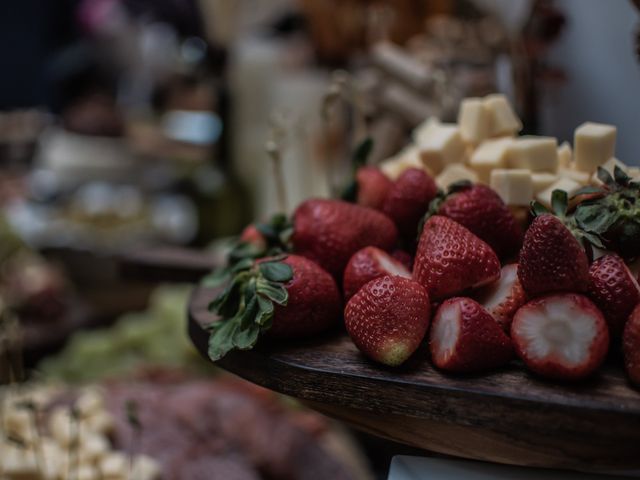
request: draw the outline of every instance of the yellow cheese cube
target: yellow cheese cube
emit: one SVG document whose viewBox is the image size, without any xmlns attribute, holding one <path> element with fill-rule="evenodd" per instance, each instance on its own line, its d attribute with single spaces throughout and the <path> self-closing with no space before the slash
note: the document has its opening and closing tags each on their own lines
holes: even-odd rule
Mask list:
<svg viewBox="0 0 640 480">
<path fill-rule="evenodd" d="M 419 143 L 421 139 L 429 136 L 432 130 L 437 126 L 441 124 L 438 118 L 434 117 L 429 117 L 415 128 L 412 132 L 412 137 L 415 143 Z"/>
<path fill-rule="evenodd" d="M 484 105 L 488 112 L 489 116 L 490 127 L 489 136 L 513 135 L 519 132 L 522 128 L 522 124 L 512 108 L 505 95 L 501 94 L 493 94 L 485 96 L 483 100 Z"/>
<path fill-rule="evenodd" d="M 530 204 L 533 196 L 533 184 L 531 171 L 526 169 L 494 169 L 491 173 L 490 185 L 498 194 L 507 205 L 516 206 L 526 206 Z"/>
<path fill-rule="evenodd" d="M 548 207 L 551 206 L 551 202 L 552 194 L 554 190 L 562 190 L 566 191 L 569 197 L 570 197 L 578 190 L 583 186 L 581 184 L 569 178 L 565 177 L 561 177 L 560 179 L 551 185 L 546 189 L 540 192 L 536 196 L 536 198 L 539 202 Z"/>
<path fill-rule="evenodd" d="M 461 135 L 464 141 L 475 145 L 481 142 L 489 136 L 491 124 L 491 118 L 489 110 L 485 106 L 482 98 L 467 98 L 461 101 L 458 116 L 458 123 Z"/>
<path fill-rule="evenodd" d="M 556 172 L 558 167 L 557 139 L 553 137 L 533 136 L 525 136 L 515 139 L 509 146 L 507 152 L 507 162 L 509 167 L 520 169 L 528 169 L 532 171 L 539 171 Z"/>
<path fill-rule="evenodd" d="M 462 164 L 450 164 L 436 177 L 436 182 L 439 188 L 446 190 L 448 186 L 458 181 L 467 180 L 474 183 L 478 181 L 478 178 L 476 173 Z"/>
<path fill-rule="evenodd" d="M 587 185 L 590 181 L 590 177 L 589 173 L 580 171 L 573 168 L 561 168 L 557 171 L 560 177 L 569 178 L 583 185 Z"/>
<path fill-rule="evenodd" d="M 466 147 L 461 137 L 459 129 L 456 125 L 440 124 L 430 129 L 429 134 L 424 136 L 417 140 L 417 144 L 423 164 L 429 171 L 436 175 L 440 173 L 446 165 L 454 163 L 459 163 L 464 161 Z"/>
<path fill-rule="evenodd" d="M 574 135 L 575 160 L 576 168 L 579 170 L 591 173 L 595 171 L 597 167 L 603 164 L 609 159 L 614 156 L 617 131 L 616 127 L 611 125 L 586 122 L 576 129 Z"/>
<path fill-rule="evenodd" d="M 558 180 L 558 175 L 548 172 L 535 172 L 530 176 L 532 176 L 533 188 L 534 193 L 537 193 L 545 189 L 556 181 Z"/>
<path fill-rule="evenodd" d="M 573 161 L 573 152 L 570 144 L 565 141 L 558 148 L 558 154 L 559 166 L 563 168 L 568 168 L 572 165 Z"/>
<path fill-rule="evenodd" d="M 614 175 L 614 171 L 616 166 L 620 168 L 627 173 L 628 168 L 627 165 L 622 162 L 616 158 L 612 157 L 600 166 L 604 169 L 609 172 L 612 177 Z M 591 183 L 596 186 L 600 186 L 603 184 L 600 180 L 597 175 L 597 171 L 592 174 L 591 179 Z"/>
<path fill-rule="evenodd" d="M 491 171 L 496 168 L 505 168 L 507 165 L 507 151 L 514 141 L 511 137 L 484 141 L 473 153 L 469 161 L 469 166 L 477 173 L 479 180 L 485 183 L 489 183 L 490 179 Z"/>
</svg>

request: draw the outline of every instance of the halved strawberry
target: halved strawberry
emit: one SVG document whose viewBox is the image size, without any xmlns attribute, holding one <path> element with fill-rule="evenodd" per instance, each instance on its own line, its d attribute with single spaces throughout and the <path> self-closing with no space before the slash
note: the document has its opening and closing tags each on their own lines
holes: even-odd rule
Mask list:
<svg viewBox="0 0 640 480">
<path fill-rule="evenodd" d="M 590 279 L 588 293 L 590 297 L 603 313 L 609 326 L 612 337 L 618 338 L 622 333 L 625 324 L 631 313 L 640 300 L 640 285 L 621 257 L 616 254 L 607 254 L 594 261 L 589 270 Z"/>
<path fill-rule="evenodd" d="M 589 281 L 589 266 L 587 257 L 583 248 L 568 228 L 555 216 L 545 213 L 535 218 L 526 232 L 519 259 L 518 274 L 522 286 L 529 295 L 537 295 L 550 292 L 566 291 L 573 292 L 586 292 Z"/>
<path fill-rule="evenodd" d="M 440 300 L 460 293 L 471 288 L 477 288 L 492 283 L 500 277 L 500 264 L 496 255 L 488 245 L 460 224 L 446 217 L 436 215 L 429 218 L 425 224 L 421 235 L 414 262 L 413 278 L 426 288 L 432 300 Z"/>
<path fill-rule="evenodd" d="M 640 385 L 640 304 L 633 310 L 626 323 L 623 334 L 623 350 L 625 362 L 626 373 L 633 384 Z"/>
<path fill-rule="evenodd" d="M 453 372 L 475 372 L 499 367 L 509 362 L 513 356 L 511 341 L 494 319 L 480 304 L 470 298 L 458 297 L 447 300 L 439 307 L 433 320 L 430 336 L 430 349 L 433 362 L 438 368 Z"/>
<path fill-rule="evenodd" d="M 417 283 L 409 279 L 397 276 L 383 276 L 370 281 L 359 290 L 348 302 L 344 314 L 345 326 L 352 340 L 361 352 L 375 361 L 395 367 L 406 361 L 420 345 L 428 329 L 430 317 L 430 301 L 426 290 Z"/>
<path fill-rule="evenodd" d="M 356 201 L 359 205 L 372 208 L 379 210 L 381 209 L 390 190 L 393 183 L 379 168 L 372 166 L 365 166 L 359 168 L 356 173 L 357 193 L 357 197 Z"/>
<path fill-rule="evenodd" d="M 517 264 L 509 264 L 502 267 L 499 279 L 492 284 L 485 287 L 478 292 L 477 300 L 494 318 L 506 332 L 509 332 L 512 319 L 514 314 L 520 307 L 526 303 L 527 297 L 517 275 Z"/>
<path fill-rule="evenodd" d="M 409 253 L 404 250 L 397 249 L 391 252 L 391 256 L 396 260 L 403 264 L 408 270 L 411 270 L 413 265 L 413 258 L 410 253 Z"/>
<path fill-rule="evenodd" d="M 411 279 L 411 273 L 404 265 L 382 250 L 375 247 L 365 247 L 354 254 L 349 261 L 345 270 L 343 280 L 343 288 L 345 300 L 351 298 L 363 285 L 376 278 L 386 275 L 396 275 Z"/>
<path fill-rule="evenodd" d="M 511 336 L 517 353 L 529 369 L 542 376 L 555 379 L 576 380 L 589 376 L 602 364 L 608 350 L 609 334 L 606 322 L 600 310 L 585 296 L 571 293 L 544 296 L 531 301 L 519 309 L 515 314 L 511 328 Z"/>
</svg>

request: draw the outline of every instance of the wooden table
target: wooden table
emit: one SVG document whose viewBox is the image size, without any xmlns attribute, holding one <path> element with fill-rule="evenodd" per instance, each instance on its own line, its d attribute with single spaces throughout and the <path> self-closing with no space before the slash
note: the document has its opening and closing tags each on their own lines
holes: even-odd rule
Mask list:
<svg viewBox="0 0 640 480">
<path fill-rule="evenodd" d="M 252 351 L 233 352 L 217 363 L 220 367 L 262 386 L 300 399 L 315 409 L 372 434 L 432 451 L 461 457 L 509 464 L 595 471 L 617 471 L 640 470 L 640 393 L 629 386 L 620 367 L 607 365 L 592 380 L 571 386 L 547 382 L 531 376 L 516 364 L 490 374 L 474 376 L 450 376 L 437 371 L 430 365 L 425 351 L 418 351 L 406 366 L 398 369 L 384 368 L 365 359 L 352 344 L 344 332 L 335 332 L 312 341 L 277 344 L 264 342 Z M 206 357 L 208 333 L 201 327 L 212 321 L 206 306 L 215 294 L 212 290 L 199 287 L 194 290 L 189 307 L 189 333 L 198 350 Z"/>
</svg>

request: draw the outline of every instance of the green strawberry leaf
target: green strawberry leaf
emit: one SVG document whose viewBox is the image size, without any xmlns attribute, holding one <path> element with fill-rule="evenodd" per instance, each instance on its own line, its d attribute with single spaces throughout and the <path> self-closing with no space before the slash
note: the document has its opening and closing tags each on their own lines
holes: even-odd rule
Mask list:
<svg viewBox="0 0 640 480">
<path fill-rule="evenodd" d="M 287 282 L 292 279 L 293 275 L 293 271 L 291 267 L 285 263 L 274 261 L 264 262 L 259 264 L 259 268 L 261 273 L 267 280 L 275 282 Z"/>
<path fill-rule="evenodd" d="M 267 326 L 269 322 L 273 316 L 274 312 L 274 306 L 273 302 L 269 299 L 261 295 L 257 295 L 258 307 L 258 313 L 255 318 L 255 323 L 261 326 Z"/>
<path fill-rule="evenodd" d="M 602 188 L 593 186 L 585 186 L 576 191 L 571 198 L 573 199 L 582 195 L 588 194 L 599 193 L 606 193 Z"/>
<path fill-rule="evenodd" d="M 565 218 L 568 205 L 568 195 L 566 191 L 557 189 L 552 192 L 551 203 L 552 209 L 556 216 L 560 218 Z"/>
<path fill-rule="evenodd" d="M 537 201 L 532 201 L 530 205 L 530 211 L 533 217 L 536 217 L 545 214 L 547 214 L 552 213 L 544 205 Z"/>
<path fill-rule="evenodd" d="M 208 345 L 208 356 L 214 361 L 220 360 L 223 357 L 230 351 L 234 349 L 234 345 L 233 340 L 235 332 L 239 325 L 239 322 L 235 318 L 228 320 L 223 320 L 211 325 L 211 332 Z"/>
<path fill-rule="evenodd" d="M 200 286 L 213 288 L 218 287 L 229 280 L 230 272 L 228 268 L 218 268 L 203 277 L 200 282 Z"/>
<path fill-rule="evenodd" d="M 460 180 L 453 183 L 449 185 L 447 193 L 447 195 L 451 195 L 451 194 L 466 190 L 472 187 L 473 183 L 469 180 L 463 179 L 465 180 Z"/>
<path fill-rule="evenodd" d="M 615 165 L 614 170 L 614 176 L 615 182 L 619 185 L 623 186 L 627 186 L 630 180 L 629 176 L 617 165 Z"/>
<path fill-rule="evenodd" d="M 575 214 L 575 218 L 578 226 L 588 232 L 596 234 L 601 234 L 605 232 L 616 223 L 619 215 L 615 210 L 611 210 L 603 203 L 591 203 L 589 204 L 582 204 L 577 207 Z"/>
<path fill-rule="evenodd" d="M 280 284 L 275 282 L 269 282 L 262 279 L 257 280 L 257 293 L 269 299 L 278 304 L 283 306 L 287 304 L 288 298 L 288 293 L 286 289 Z"/>
<path fill-rule="evenodd" d="M 597 176 L 599 180 L 607 186 L 611 188 L 616 186 L 615 181 L 609 172 L 605 169 L 601 167 L 598 167 L 597 172 Z"/>
<path fill-rule="evenodd" d="M 209 305 L 209 310 L 218 314 L 224 317 L 229 317 L 235 315 L 240 306 L 242 292 L 241 292 L 245 278 L 242 274 L 241 274 L 234 277 L 225 288 L 222 293 L 217 296 Z"/>
<path fill-rule="evenodd" d="M 373 149 L 374 143 L 372 137 L 366 137 L 356 148 L 353 153 L 352 157 L 352 161 L 354 170 L 357 170 L 358 168 L 366 165 L 369 157 Z"/>
<path fill-rule="evenodd" d="M 358 184 L 355 179 L 350 181 L 340 194 L 340 199 L 349 202 L 353 203 L 357 200 L 358 192 Z"/>
</svg>

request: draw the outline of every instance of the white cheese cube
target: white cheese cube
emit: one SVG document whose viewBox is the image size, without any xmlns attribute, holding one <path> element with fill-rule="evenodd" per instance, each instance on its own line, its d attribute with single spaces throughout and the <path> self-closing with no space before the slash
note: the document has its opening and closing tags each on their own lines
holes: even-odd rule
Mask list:
<svg viewBox="0 0 640 480">
<path fill-rule="evenodd" d="M 612 157 L 600 166 L 604 169 L 609 172 L 609 173 L 613 178 L 615 168 L 616 166 L 620 168 L 627 173 L 628 166 L 616 158 Z M 600 186 L 604 184 L 600 180 L 597 175 L 597 170 L 591 175 L 591 183 L 596 186 Z"/>
<path fill-rule="evenodd" d="M 535 172 L 530 176 L 532 176 L 533 188 L 534 193 L 537 193 L 545 189 L 552 184 L 558 180 L 558 175 L 553 173 L 545 172 Z"/>
<path fill-rule="evenodd" d="M 95 433 L 104 434 L 108 434 L 113 431 L 114 425 L 115 423 L 112 415 L 105 410 L 99 412 L 92 415 L 84 420 L 83 425 L 87 430 Z"/>
<path fill-rule="evenodd" d="M 23 448 L 5 443 L 0 443 L 0 451 L 2 455 L 1 471 L 6 478 L 15 479 L 36 480 L 40 478 L 35 451 L 29 448 Z"/>
<path fill-rule="evenodd" d="M 446 190 L 448 186 L 458 181 L 467 180 L 475 184 L 478 180 L 478 177 L 476 173 L 462 164 L 450 164 L 435 179 L 439 188 Z"/>
<path fill-rule="evenodd" d="M 33 423 L 32 414 L 25 409 L 20 409 L 13 407 L 9 407 L 4 415 L 4 430 L 6 433 L 19 439 L 25 443 L 30 444 L 34 441 L 37 436 Z"/>
<path fill-rule="evenodd" d="M 446 165 L 454 163 L 459 163 L 464 161 L 466 146 L 461 137 L 459 129 L 456 125 L 440 124 L 430 129 L 429 134 L 422 137 L 417 141 L 417 144 L 423 164 L 429 171 L 436 175 L 440 173 Z"/>
<path fill-rule="evenodd" d="M 103 457 L 99 464 L 99 468 L 102 478 L 109 479 L 113 477 L 126 477 L 128 473 L 129 462 L 128 461 L 128 457 L 121 453 L 113 452 Z"/>
<path fill-rule="evenodd" d="M 87 417 L 102 410 L 104 407 L 104 399 L 101 393 L 96 389 L 86 389 L 78 398 L 76 402 L 75 407 L 83 418 Z"/>
<path fill-rule="evenodd" d="M 590 122 L 586 122 L 576 129 L 574 135 L 575 160 L 576 168 L 579 170 L 591 173 L 595 171 L 597 167 L 603 164 L 609 159 L 614 156 L 617 131 L 615 126 Z"/>
<path fill-rule="evenodd" d="M 489 136 L 491 124 L 491 118 L 489 110 L 484 105 L 483 99 L 479 98 L 467 98 L 461 101 L 458 116 L 458 123 L 461 135 L 464 141 L 475 145 L 480 143 Z"/>
<path fill-rule="evenodd" d="M 137 480 L 158 480 L 161 476 L 161 470 L 159 464 L 153 459 L 145 455 L 137 455 L 134 460 L 131 477 Z"/>
<path fill-rule="evenodd" d="M 522 129 L 522 124 L 512 108 L 505 95 L 501 94 L 494 94 L 484 97 L 483 102 L 489 114 L 490 129 L 489 134 L 491 136 L 514 135 Z"/>
<path fill-rule="evenodd" d="M 393 157 L 381 163 L 379 167 L 385 175 L 392 180 L 396 180 L 403 172 L 409 168 L 415 168 L 424 169 L 417 147 L 411 145 L 404 148 L 403 150 Z"/>
<path fill-rule="evenodd" d="M 533 188 L 532 175 L 530 171 L 526 169 L 494 169 L 491 173 L 490 185 L 498 194 L 507 205 L 514 206 L 525 206 L 529 205 L 533 197 Z"/>
<path fill-rule="evenodd" d="M 561 177 L 560 179 L 546 189 L 540 192 L 536 196 L 536 198 L 539 202 L 548 207 L 552 205 L 551 204 L 552 194 L 554 190 L 563 190 L 567 192 L 569 199 L 578 190 L 583 186 L 581 184 L 569 178 Z"/>
<path fill-rule="evenodd" d="M 534 172 L 541 171 L 556 172 L 558 167 L 557 139 L 553 137 L 533 136 L 525 136 L 515 139 L 509 146 L 507 152 L 507 162 L 509 167 L 520 169 L 528 169 Z"/>
<path fill-rule="evenodd" d="M 640 168 L 638 167 L 630 167 L 627 169 L 627 173 L 632 179 L 633 180 L 637 182 L 640 181 Z"/>
<path fill-rule="evenodd" d="M 479 180 L 485 183 L 489 183 L 490 179 L 491 171 L 496 168 L 506 168 L 507 164 L 507 151 L 514 141 L 511 137 L 484 141 L 472 154 L 469 161 L 469 166 L 477 173 Z"/>
<path fill-rule="evenodd" d="M 558 155 L 559 166 L 563 168 L 568 168 L 572 165 L 573 161 L 573 153 L 571 145 L 566 141 L 559 146 L 557 151 Z"/>
<path fill-rule="evenodd" d="M 78 450 L 78 456 L 82 464 L 83 463 L 93 463 L 106 455 L 110 448 L 110 444 L 106 437 L 96 434 L 88 434 L 82 438 Z"/>
<path fill-rule="evenodd" d="M 586 172 L 580 171 L 573 168 L 561 168 L 557 171 L 559 176 L 565 178 L 569 178 L 583 185 L 589 184 L 590 180 L 590 174 Z"/>
<path fill-rule="evenodd" d="M 414 142 L 418 143 L 424 138 L 428 137 L 434 128 L 441 124 L 441 123 L 437 117 L 429 117 L 415 128 L 412 133 L 412 137 Z"/>
</svg>

